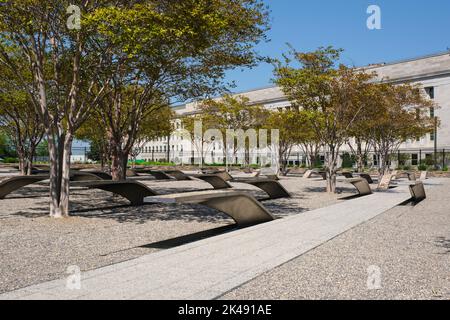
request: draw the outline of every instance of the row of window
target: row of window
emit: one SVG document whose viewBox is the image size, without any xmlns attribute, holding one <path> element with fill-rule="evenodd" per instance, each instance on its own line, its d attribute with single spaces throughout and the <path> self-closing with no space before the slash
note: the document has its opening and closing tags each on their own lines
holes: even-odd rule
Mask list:
<svg viewBox="0 0 450 320">
<path fill-rule="evenodd" d="M 143 153 L 162 152 L 167 152 L 167 145 L 165 145 L 163 146 L 144 147 L 139 150 Z M 183 151 L 183 146 L 181 145 L 173 145 L 171 146 L 173 151 Z"/>
</svg>

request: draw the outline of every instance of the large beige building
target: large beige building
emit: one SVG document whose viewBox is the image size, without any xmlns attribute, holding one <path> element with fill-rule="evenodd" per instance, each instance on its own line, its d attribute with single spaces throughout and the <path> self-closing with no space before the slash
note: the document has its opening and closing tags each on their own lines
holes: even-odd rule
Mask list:
<svg viewBox="0 0 450 320">
<path fill-rule="evenodd" d="M 441 124 L 436 133 L 430 134 L 417 141 L 409 141 L 401 146 L 400 152 L 408 155 L 408 164 L 417 165 L 421 159 L 434 158 L 435 147 L 438 152 L 438 158 L 441 166 L 450 162 L 450 155 L 443 156 L 445 148 L 450 153 L 450 52 L 443 53 L 389 63 L 381 63 L 363 67 L 369 71 L 375 71 L 378 75 L 379 80 L 388 81 L 395 83 L 404 83 L 408 82 L 420 84 L 439 107 L 435 110 L 430 110 L 431 114 L 438 117 Z M 138 159 L 152 160 L 165 159 L 169 156 L 172 161 L 188 163 L 192 155 L 190 142 L 181 138 L 175 132 L 173 136 L 149 142 L 145 145 Z M 250 98 L 250 103 L 262 105 L 270 109 L 275 109 L 289 107 L 290 103 L 278 87 L 268 87 L 235 94 Z M 220 143 L 214 143 L 207 155 L 207 161 L 211 163 L 223 163 L 223 149 Z M 174 108 L 177 114 L 182 115 L 196 112 L 196 102 Z M 300 150 L 295 150 L 291 157 L 291 164 L 297 164 L 302 161 L 303 157 Z M 177 127 L 181 130 L 180 124 L 177 122 Z M 374 159 L 372 164 L 376 164 L 376 159 Z"/>
</svg>

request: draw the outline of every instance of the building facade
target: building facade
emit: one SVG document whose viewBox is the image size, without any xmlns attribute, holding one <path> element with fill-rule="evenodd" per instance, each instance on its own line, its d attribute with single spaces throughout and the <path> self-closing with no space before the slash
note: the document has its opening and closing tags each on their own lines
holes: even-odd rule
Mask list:
<svg viewBox="0 0 450 320">
<path fill-rule="evenodd" d="M 400 153 L 406 155 L 403 160 L 405 165 L 417 165 L 422 161 L 436 158 L 440 167 L 447 165 L 450 161 L 450 53 L 446 52 L 427 56 L 389 63 L 383 63 L 366 66 L 364 70 L 377 73 L 377 81 L 386 81 L 394 83 L 412 83 L 419 84 L 436 104 L 438 108 L 430 110 L 430 115 L 438 117 L 440 125 L 436 132 L 429 134 L 418 140 L 408 141 L 400 147 Z M 170 161 L 178 163 L 190 163 L 195 155 L 193 154 L 190 140 L 182 137 L 182 125 L 180 119 L 174 120 L 176 130 L 171 136 L 148 142 L 143 146 L 137 159 L 149 161 Z M 247 97 L 251 104 L 264 106 L 269 109 L 280 109 L 289 107 L 290 103 L 278 87 L 273 86 L 235 94 Z M 222 143 L 216 142 L 210 145 L 204 155 L 208 163 L 223 163 L 224 156 Z M 197 101 L 173 108 L 177 115 L 182 116 L 197 112 Z M 293 151 L 289 164 L 298 165 L 304 161 L 304 157 L 300 149 Z M 372 165 L 376 165 L 376 158 L 371 159 Z"/>
</svg>

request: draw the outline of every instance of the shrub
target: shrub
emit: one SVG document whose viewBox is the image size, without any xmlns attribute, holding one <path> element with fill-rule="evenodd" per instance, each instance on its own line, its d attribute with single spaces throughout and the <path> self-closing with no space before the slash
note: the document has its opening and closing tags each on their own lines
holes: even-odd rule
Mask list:
<svg viewBox="0 0 450 320">
<path fill-rule="evenodd" d="M 169 162 L 155 161 L 151 161 L 149 162 L 143 162 L 139 163 L 140 165 L 153 166 L 175 166 L 175 163 Z"/>
<path fill-rule="evenodd" d="M 429 166 L 433 166 L 434 164 L 434 159 L 431 157 L 427 157 L 425 160 L 425 165 Z"/>
<path fill-rule="evenodd" d="M 428 166 L 427 168 L 427 165 L 423 164 L 421 164 L 418 166 L 418 170 L 420 171 L 424 171 L 427 170 Z"/>
<path fill-rule="evenodd" d="M 353 168 L 354 163 L 355 165 L 355 160 L 353 155 L 350 155 L 349 153 L 345 153 L 341 156 L 342 160 L 342 168 Z"/>
<path fill-rule="evenodd" d="M 17 163 L 20 161 L 16 158 L 11 157 L 7 157 L 3 159 L 3 163 L 7 163 L 9 164 L 13 163 Z"/>
</svg>

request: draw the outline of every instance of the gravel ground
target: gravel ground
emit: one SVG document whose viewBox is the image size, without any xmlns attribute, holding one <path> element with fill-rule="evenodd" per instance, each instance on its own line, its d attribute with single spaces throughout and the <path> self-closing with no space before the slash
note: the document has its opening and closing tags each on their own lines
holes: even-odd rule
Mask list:
<svg viewBox="0 0 450 320">
<path fill-rule="evenodd" d="M 315 249 L 267 273 L 224 295 L 221 299 L 404 299 L 450 299 L 450 179 L 441 179 L 442 185 L 428 192 L 428 199 L 414 207 L 410 206 L 399 206 L 345 233 Z"/>
<path fill-rule="evenodd" d="M 171 205 L 156 205 L 137 207 L 129 207 L 126 200 L 102 191 L 74 189 L 71 196 L 71 217 L 66 219 L 52 219 L 48 217 L 48 186 L 44 183 L 38 183 L 24 188 L 0 201 L 0 293 L 65 276 L 68 267 L 74 265 L 79 266 L 82 271 L 89 270 L 135 258 L 153 252 L 233 230 L 233 221 L 222 214 L 196 205 L 183 206 Z M 281 182 L 295 197 L 288 199 L 282 199 L 264 202 L 265 206 L 276 216 L 281 217 L 297 214 L 336 203 L 340 197 L 354 193 L 353 187 L 345 184 L 340 184 L 341 195 L 324 195 L 325 182 L 320 179 L 305 180 L 295 177 L 283 178 Z M 211 188 L 202 181 L 173 182 L 157 182 L 148 177 L 138 179 L 161 193 L 168 193 Z M 236 188 L 250 190 L 257 196 L 265 196 L 257 188 L 243 184 L 235 184 Z M 11 173 L 3 172 L 0 179 L 6 178 Z"/>
</svg>

